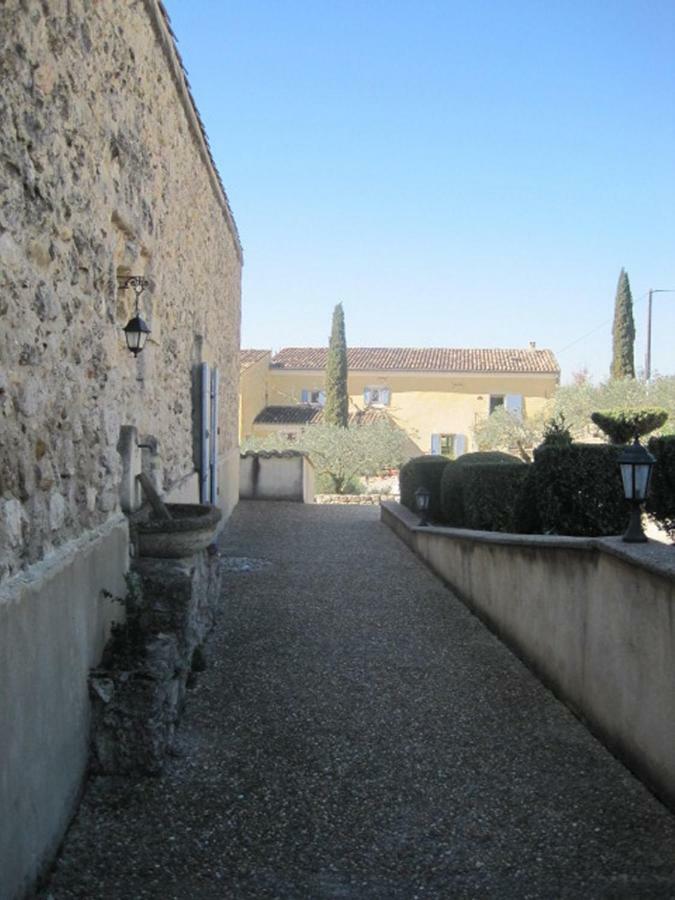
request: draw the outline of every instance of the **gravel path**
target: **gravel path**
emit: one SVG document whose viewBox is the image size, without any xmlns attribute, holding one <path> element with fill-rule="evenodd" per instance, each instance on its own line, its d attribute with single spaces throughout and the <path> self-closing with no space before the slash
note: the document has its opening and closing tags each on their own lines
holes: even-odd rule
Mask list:
<svg viewBox="0 0 675 900">
<path fill-rule="evenodd" d="M 162 777 L 137 781 L 97 778 L 90 785 L 45 897 L 96 900 L 222 900 L 226 898 L 675 898 L 675 819 L 635 780 L 474 616 L 378 520 L 378 509 L 241 503 L 220 541 L 227 571 L 223 614 L 209 642 L 210 665 L 190 695 L 180 732 L 179 753 Z"/>
</svg>

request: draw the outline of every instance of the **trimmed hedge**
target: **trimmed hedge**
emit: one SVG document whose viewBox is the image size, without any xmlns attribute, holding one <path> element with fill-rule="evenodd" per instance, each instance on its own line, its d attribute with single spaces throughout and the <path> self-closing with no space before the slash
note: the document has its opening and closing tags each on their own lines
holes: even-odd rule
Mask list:
<svg viewBox="0 0 675 900">
<path fill-rule="evenodd" d="M 542 533 L 578 536 L 595 536 L 623 534 L 628 523 L 629 509 L 624 497 L 618 461 L 621 448 L 613 445 L 576 443 L 567 447 L 541 446 L 534 451 L 534 483 L 527 486 L 534 494 Z"/>
<path fill-rule="evenodd" d="M 512 532 L 516 530 L 516 511 L 524 483 L 529 473 L 530 465 L 521 462 L 517 465 L 505 465 L 501 463 L 482 464 L 464 467 L 462 482 L 462 496 L 466 528 L 504 532 Z"/>
<path fill-rule="evenodd" d="M 454 465 L 444 471 L 441 484 L 441 506 L 443 522 L 452 527 L 465 527 L 486 530 L 509 530 L 490 524 L 493 520 L 503 523 L 506 518 L 512 518 L 511 513 L 507 513 L 504 504 L 500 504 L 498 493 L 501 488 L 497 484 L 509 484 L 508 474 L 500 475 L 502 468 L 510 471 L 515 467 L 524 467 L 524 463 L 516 457 L 499 451 L 465 454 L 457 459 Z M 486 472 L 486 486 L 483 490 L 480 486 L 480 475 Z M 515 502 L 511 491 L 507 488 L 508 503 Z M 471 481 L 470 500 L 464 486 Z M 476 469 L 480 472 L 476 475 L 468 475 Z"/>
<path fill-rule="evenodd" d="M 521 485 L 521 489 L 514 508 L 514 532 L 521 534 L 542 534 L 543 531 L 539 514 L 536 487 L 536 474 L 534 465 L 528 465 L 525 479 Z M 546 446 L 561 446 L 550 444 Z M 563 446 L 570 446 L 566 442 Z"/>
<path fill-rule="evenodd" d="M 431 493 L 429 513 L 429 518 L 438 521 L 441 517 L 441 480 L 445 469 L 454 466 L 454 463 L 445 457 L 437 455 L 427 455 L 414 458 L 405 463 L 400 469 L 399 480 L 401 503 L 416 513 L 415 491 L 421 486 L 426 487 Z"/>
<path fill-rule="evenodd" d="M 649 439 L 648 448 L 657 460 L 652 473 L 651 490 L 647 501 L 646 508 L 651 517 L 668 533 L 671 538 L 675 538 L 675 435 L 662 436 Z"/>
</svg>

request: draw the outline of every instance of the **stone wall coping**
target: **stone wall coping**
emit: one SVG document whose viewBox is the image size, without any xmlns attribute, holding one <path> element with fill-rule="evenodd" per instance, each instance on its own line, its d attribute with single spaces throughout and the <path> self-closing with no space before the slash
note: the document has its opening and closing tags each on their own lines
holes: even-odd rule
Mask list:
<svg viewBox="0 0 675 900">
<path fill-rule="evenodd" d="M 161 47 L 167 60 L 176 88 L 190 127 L 208 173 L 213 189 L 222 211 L 233 240 L 239 262 L 243 266 L 243 252 L 238 231 L 225 189 L 211 152 L 206 131 L 191 90 L 184 65 L 176 44 L 176 39 L 171 26 L 169 16 L 161 0 L 142 0 Z"/>
<path fill-rule="evenodd" d="M 675 548 L 652 540 L 642 544 L 631 544 L 623 542 L 621 536 L 601 537 L 579 537 L 556 535 L 529 535 L 471 530 L 432 525 L 419 526 L 419 516 L 398 502 L 382 500 L 381 506 L 410 531 L 442 535 L 458 540 L 477 543 L 488 543 L 497 546 L 510 546 L 534 549 L 571 549 L 581 551 L 598 551 L 620 559 L 632 565 L 636 565 L 654 574 L 667 578 L 675 583 Z"/>
</svg>

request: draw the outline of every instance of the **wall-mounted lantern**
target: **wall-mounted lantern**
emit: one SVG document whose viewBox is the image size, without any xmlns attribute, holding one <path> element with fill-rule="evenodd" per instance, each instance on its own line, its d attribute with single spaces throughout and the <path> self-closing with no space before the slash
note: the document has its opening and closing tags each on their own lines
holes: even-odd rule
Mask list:
<svg viewBox="0 0 675 900">
<path fill-rule="evenodd" d="M 643 531 L 641 521 L 641 506 L 647 498 L 650 484 L 652 469 L 656 459 L 641 445 L 636 437 L 634 443 L 622 451 L 618 460 L 620 466 L 625 497 L 631 504 L 631 515 L 628 527 L 622 539 L 626 542 L 646 542 L 647 538 Z"/>
<path fill-rule="evenodd" d="M 421 517 L 419 524 L 419 526 L 428 526 L 428 514 L 431 496 L 431 492 L 426 487 L 420 486 L 415 492 L 415 498 L 417 509 Z"/>
<path fill-rule="evenodd" d="M 148 280 L 141 276 L 130 275 L 128 276 L 118 276 L 118 286 L 122 291 L 130 287 L 135 291 L 135 314 L 123 328 L 128 348 L 135 358 L 144 348 L 150 329 L 144 320 L 140 317 L 139 304 L 141 294 L 148 285 Z"/>
</svg>

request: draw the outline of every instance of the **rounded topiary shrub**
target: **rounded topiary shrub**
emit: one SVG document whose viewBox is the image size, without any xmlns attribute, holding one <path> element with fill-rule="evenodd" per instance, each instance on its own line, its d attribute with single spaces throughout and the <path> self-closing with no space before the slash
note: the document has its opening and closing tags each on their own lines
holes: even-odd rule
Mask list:
<svg viewBox="0 0 675 900">
<path fill-rule="evenodd" d="M 493 513 L 488 510 L 487 496 L 492 490 L 487 486 L 488 480 L 491 486 L 500 478 L 499 474 L 487 476 L 485 492 L 480 489 L 480 475 L 475 478 L 471 477 L 471 503 L 487 504 L 483 513 L 469 508 L 470 504 L 466 498 L 464 486 L 467 482 L 466 473 L 479 466 L 481 472 L 487 467 L 491 470 L 510 469 L 514 466 L 524 466 L 523 462 L 515 456 L 498 451 L 466 453 L 457 459 L 454 466 L 444 471 L 441 486 L 441 507 L 443 522 L 452 527 L 462 527 L 486 530 L 485 524 L 474 524 L 489 522 Z M 503 521 L 503 515 L 494 510 L 494 514 L 499 521 Z M 493 530 L 490 525 L 487 530 Z"/>
<path fill-rule="evenodd" d="M 534 451 L 534 491 L 542 533 L 576 536 L 594 536 L 623 534 L 628 523 L 629 509 L 624 497 L 618 461 L 621 448 L 613 445 L 576 443 L 566 447 L 541 446 Z"/>
<path fill-rule="evenodd" d="M 441 479 L 446 468 L 454 466 L 453 462 L 443 456 L 435 455 L 417 457 L 410 460 L 401 467 L 399 477 L 401 503 L 413 511 L 417 512 L 415 492 L 419 487 L 426 487 L 431 493 L 429 513 L 429 518 L 439 520 L 442 514 L 440 501 L 441 489 Z"/>
<path fill-rule="evenodd" d="M 645 408 L 641 409 L 617 410 L 607 410 L 591 413 L 591 419 L 608 437 L 613 444 L 625 444 L 662 427 L 668 418 L 668 412 L 661 408 Z"/>
<path fill-rule="evenodd" d="M 651 487 L 646 506 L 647 511 L 654 520 L 668 533 L 671 538 L 675 540 L 675 435 L 650 438 L 648 448 L 656 460 L 652 473 Z"/>
<path fill-rule="evenodd" d="M 465 527 L 477 530 L 512 532 L 516 530 L 516 509 L 523 486 L 531 466 L 521 461 L 514 465 L 501 463 L 470 465 L 463 467 L 462 490 L 462 499 Z"/>
</svg>

